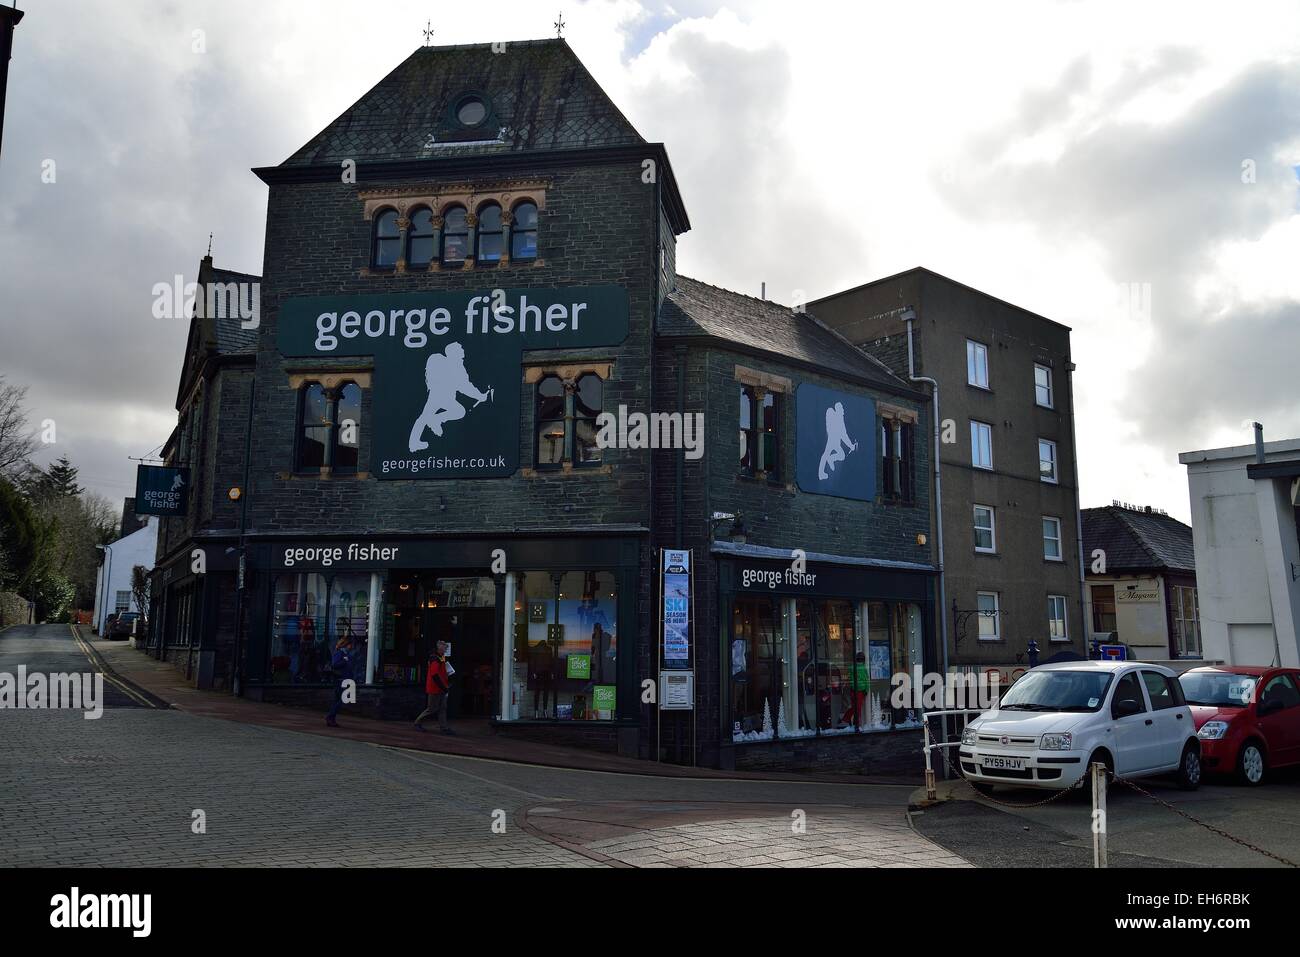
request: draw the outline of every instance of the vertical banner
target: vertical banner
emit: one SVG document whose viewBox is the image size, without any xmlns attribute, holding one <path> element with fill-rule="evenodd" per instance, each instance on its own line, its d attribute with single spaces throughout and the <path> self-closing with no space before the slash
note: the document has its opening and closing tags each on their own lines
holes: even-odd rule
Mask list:
<svg viewBox="0 0 1300 957">
<path fill-rule="evenodd" d="M 663 669 L 689 669 L 691 665 L 691 550 L 661 549 L 662 634 L 661 641 Z"/>
</svg>

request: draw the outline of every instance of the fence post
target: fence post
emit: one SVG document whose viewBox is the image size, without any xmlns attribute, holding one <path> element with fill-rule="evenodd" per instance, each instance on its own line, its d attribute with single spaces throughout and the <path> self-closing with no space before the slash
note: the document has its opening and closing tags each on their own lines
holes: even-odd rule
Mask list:
<svg viewBox="0 0 1300 957">
<path fill-rule="evenodd" d="M 1107 868 L 1107 783 L 1106 764 L 1094 761 L 1091 765 L 1092 789 L 1092 818 L 1091 827 L 1093 835 L 1094 868 Z"/>
<path fill-rule="evenodd" d="M 933 801 L 937 799 L 934 774 L 932 767 L 931 746 L 931 739 L 929 725 L 930 718 L 927 714 L 923 719 L 925 764 L 925 783 L 927 791 L 927 799 Z"/>
</svg>

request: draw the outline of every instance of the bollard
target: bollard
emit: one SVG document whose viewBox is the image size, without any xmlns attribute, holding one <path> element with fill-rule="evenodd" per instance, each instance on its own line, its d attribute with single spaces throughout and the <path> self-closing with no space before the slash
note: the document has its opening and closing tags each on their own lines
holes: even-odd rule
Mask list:
<svg viewBox="0 0 1300 957">
<path fill-rule="evenodd" d="M 1106 764 L 1094 761 L 1091 765 L 1092 787 L 1092 824 L 1094 859 L 1094 868 L 1107 868 L 1107 831 L 1106 815 L 1107 783 Z"/>
</svg>

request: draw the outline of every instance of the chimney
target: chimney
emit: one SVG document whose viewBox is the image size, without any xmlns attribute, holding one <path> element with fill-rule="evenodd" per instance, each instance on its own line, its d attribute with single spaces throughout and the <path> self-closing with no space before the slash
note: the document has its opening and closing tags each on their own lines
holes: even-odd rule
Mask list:
<svg viewBox="0 0 1300 957">
<path fill-rule="evenodd" d="M 1265 455 L 1262 424 L 1255 422 L 1253 423 L 1255 447 L 1255 458 L 1256 464 L 1264 464 L 1266 460 Z"/>
</svg>

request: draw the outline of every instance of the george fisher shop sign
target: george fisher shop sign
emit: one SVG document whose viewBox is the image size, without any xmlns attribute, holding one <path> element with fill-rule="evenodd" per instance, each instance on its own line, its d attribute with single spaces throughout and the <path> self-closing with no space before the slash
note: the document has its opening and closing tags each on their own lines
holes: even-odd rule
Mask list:
<svg viewBox="0 0 1300 957">
<path fill-rule="evenodd" d="M 283 303 L 278 316 L 278 349 L 286 357 L 374 356 L 371 472 L 383 480 L 505 477 L 513 474 L 519 466 L 522 351 L 617 345 L 625 340 L 629 328 L 627 292 L 621 287 L 605 285 L 549 289 L 538 288 L 294 298 Z"/>
<path fill-rule="evenodd" d="M 134 509 L 135 513 L 141 515 L 182 516 L 186 514 L 189 483 L 189 469 L 185 467 L 138 465 L 137 478 Z"/>
</svg>

